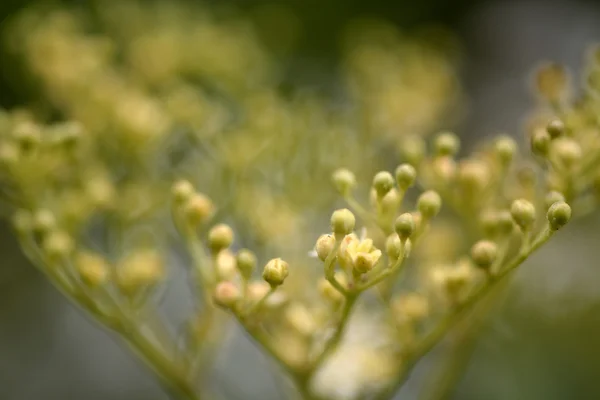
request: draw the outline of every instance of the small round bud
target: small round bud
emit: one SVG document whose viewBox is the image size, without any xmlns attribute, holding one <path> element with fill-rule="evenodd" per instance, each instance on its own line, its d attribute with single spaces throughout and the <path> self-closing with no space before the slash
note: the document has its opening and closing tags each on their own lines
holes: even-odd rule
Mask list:
<svg viewBox="0 0 600 400">
<path fill-rule="evenodd" d="M 214 205 L 210 199 L 201 193 L 192 193 L 185 203 L 183 212 L 187 222 L 192 226 L 196 226 L 205 222 L 214 211 Z"/>
<path fill-rule="evenodd" d="M 514 139 L 509 136 L 500 136 L 496 141 L 494 145 L 494 149 L 500 161 L 503 165 L 507 165 L 511 163 L 517 151 L 517 145 Z"/>
<path fill-rule="evenodd" d="M 215 259 L 215 263 L 217 274 L 218 280 L 233 280 L 237 274 L 237 268 L 236 257 L 230 249 L 224 249 L 218 253 Z"/>
<path fill-rule="evenodd" d="M 544 130 L 537 130 L 532 134 L 530 143 L 531 145 L 531 149 L 534 154 L 543 157 L 547 156 L 550 148 L 551 138 L 549 134 Z"/>
<path fill-rule="evenodd" d="M 392 188 L 388 193 L 383 196 L 380 201 L 381 211 L 384 215 L 395 214 L 397 209 L 399 206 L 401 201 L 401 197 L 399 192 L 396 188 Z"/>
<path fill-rule="evenodd" d="M 213 299 L 215 304 L 226 309 L 230 309 L 234 308 L 241 299 L 241 295 L 239 290 L 234 283 L 227 281 L 222 281 L 217 284 L 214 291 L 213 295 Z"/>
<path fill-rule="evenodd" d="M 408 293 L 410 294 L 405 294 L 394 297 L 391 302 L 391 309 L 395 318 L 399 321 L 408 320 L 414 322 L 420 322 L 429 316 L 430 312 L 430 306 L 427 298 L 417 293 Z"/>
<path fill-rule="evenodd" d="M 334 236 L 329 234 L 324 234 L 319 237 L 316 243 L 315 248 L 317 255 L 321 261 L 325 261 L 331 253 L 335 247 L 336 241 Z"/>
<path fill-rule="evenodd" d="M 480 160 L 466 160 L 460 163 L 458 177 L 462 188 L 468 193 L 465 194 L 476 194 L 483 190 L 490 182 L 491 173 L 488 164 Z"/>
<path fill-rule="evenodd" d="M 340 194 L 345 195 L 349 194 L 356 185 L 356 179 L 354 173 L 347 169 L 342 168 L 335 171 L 332 176 L 333 183 Z"/>
<path fill-rule="evenodd" d="M 441 208 L 442 203 L 441 198 L 437 192 L 429 190 L 425 192 L 420 195 L 417 201 L 417 207 L 420 213 L 424 219 L 430 219 L 437 215 Z"/>
<path fill-rule="evenodd" d="M 209 232 L 208 237 L 208 245 L 212 252 L 215 254 L 224 249 L 228 248 L 232 244 L 234 235 L 232 229 L 228 225 L 224 224 L 218 224 L 212 228 Z"/>
<path fill-rule="evenodd" d="M 110 268 L 105 259 L 101 255 L 90 252 L 78 252 L 75 257 L 74 263 L 82 282 L 89 287 L 99 287 L 108 281 Z"/>
<path fill-rule="evenodd" d="M 379 258 L 376 254 L 363 252 L 357 252 L 354 262 L 354 268 L 358 273 L 363 274 L 369 272 L 376 264 Z"/>
<path fill-rule="evenodd" d="M 509 235 L 513 232 L 515 225 L 513 218 L 511 214 L 508 210 L 503 210 L 498 212 L 496 216 L 497 220 L 497 231 L 500 236 L 505 236 Z"/>
<path fill-rule="evenodd" d="M 472 247 L 471 251 L 471 255 L 474 262 L 477 267 L 484 269 L 488 269 L 493 264 L 497 257 L 498 250 L 497 246 L 494 242 L 483 240 L 478 242 Z"/>
<path fill-rule="evenodd" d="M 553 204 L 549 209 L 547 213 L 547 218 L 549 223 L 552 230 L 557 230 L 561 228 L 569 222 L 572 213 L 571 208 L 568 204 L 563 201 L 560 201 Z"/>
<path fill-rule="evenodd" d="M 171 192 L 173 200 L 176 204 L 183 204 L 189 200 L 194 194 L 195 190 L 193 186 L 189 181 L 185 180 L 181 180 L 174 183 L 171 189 Z"/>
<path fill-rule="evenodd" d="M 460 148 L 460 141 L 458 137 L 453 133 L 449 132 L 442 132 L 435 138 L 434 145 L 435 154 L 438 156 L 455 156 L 458 152 Z"/>
<path fill-rule="evenodd" d="M 289 273 L 289 268 L 288 263 L 280 258 L 276 258 L 271 260 L 265 265 L 262 276 L 265 281 L 272 287 L 276 287 L 282 284 L 287 277 Z"/>
<path fill-rule="evenodd" d="M 331 228 L 335 235 L 341 237 L 351 233 L 354 229 L 356 221 L 354 214 L 350 210 L 346 209 L 341 209 L 334 211 L 331 217 Z"/>
<path fill-rule="evenodd" d="M 518 199 L 512 202 L 510 211 L 514 221 L 522 230 L 530 229 L 536 218 L 536 211 L 534 205 L 530 202 L 524 199 Z"/>
<path fill-rule="evenodd" d="M 163 279 L 165 272 L 163 259 L 159 253 L 150 249 L 140 249 L 132 252 L 123 258 L 118 264 L 116 270 L 116 282 L 120 290 L 126 294 L 131 295 L 136 293 L 141 289 L 150 287 L 156 284 Z"/>
<path fill-rule="evenodd" d="M 13 135 L 14 138 L 20 147 L 21 151 L 26 152 L 30 151 L 39 145 L 41 141 L 41 135 L 40 128 L 36 124 L 29 122 L 23 122 L 25 123 L 18 124 L 15 128 Z"/>
<path fill-rule="evenodd" d="M 257 259 L 253 252 L 249 250 L 245 249 L 241 249 L 236 256 L 236 266 L 242 277 L 246 280 L 250 279 L 256 267 L 257 263 Z"/>
<path fill-rule="evenodd" d="M 389 172 L 385 171 L 380 171 L 374 177 L 372 186 L 376 191 L 379 198 L 381 198 L 387 194 L 394 186 L 394 178 Z"/>
<path fill-rule="evenodd" d="M 402 164 L 396 168 L 395 172 L 395 176 L 397 184 L 399 188 L 405 191 L 409 188 L 414 185 L 415 181 L 416 181 L 417 173 L 414 167 L 409 164 Z"/>
<path fill-rule="evenodd" d="M 68 257 L 73 251 L 75 246 L 73 241 L 70 235 L 65 232 L 61 231 L 50 231 L 44 240 L 42 246 L 42 248 L 46 256 L 52 261 L 56 261 Z"/>
<path fill-rule="evenodd" d="M 394 226 L 395 231 L 401 240 L 403 242 L 407 240 L 414 232 L 416 228 L 415 222 L 412 213 L 404 213 L 399 216 L 396 220 Z"/>
<path fill-rule="evenodd" d="M 54 214 L 48 210 L 43 209 L 36 211 L 33 217 L 33 228 L 37 233 L 41 234 L 45 234 L 52 230 L 56 227 L 56 220 Z"/>
<path fill-rule="evenodd" d="M 555 139 L 559 137 L 564 135 L 565 131 L 565 126 L 563 122 L 561 120 L 557 119 L 553 119 L 553 120 L 549 122 L 546 128 L 546 130 L 552 139 Z"/>
<path fill-rule="evenodd" d="M 572 168 L 582 157 L 582 151 L 581 147 L 575 140 L 566 137 L 562 137 L 555 140 L 553 142 L 552 150 L 557 159 L 560 164 L 566 168 Z"/>
<path fill-rule="evenodd" d="M 554 203 L 560 202 L 564 202 L 565 198 L 563 194 L 557 191 L 549 191 L 545 197 L 545 201 L 546 207 L 547 209 L 551 207 Z"/>
<path fill-rule="evenodd" d="M 388 256 L 391 260 L 397 260 L 402 252 L 402 242 L 398 234 L 394 233 L 389 236 L 386 240 L 386 252 Z"/>
</svg>

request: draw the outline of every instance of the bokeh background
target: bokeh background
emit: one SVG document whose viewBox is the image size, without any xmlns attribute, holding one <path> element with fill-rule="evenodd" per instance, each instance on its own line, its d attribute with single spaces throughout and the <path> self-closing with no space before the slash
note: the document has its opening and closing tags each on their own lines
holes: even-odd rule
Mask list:
<svg viewBox="0 0 600 400">
<path fill-rule="evenodd" d="M 231 8 L 255 23 L 261 39 L 271 51 L 284 61 L 287 84 L 329 91 L 331 74 L 339 60 L 340 33 L 355 19 L 378 18 L 392 23 L 408 35 L 417 34 L 425 29 L 442 29 L 453 33 L 452 44 L 458 49 L 460 82 L 465 93 L 464 104 L 449 123 L 467 143 L 500 132 L 520 135 L 525 115 L 534 103 L 529 80 L 532 68 L 541 61 L 550 60 L 566 64 L 575 71 L 581 66 L 585 49 L 600 39 L 600 2 L 567 0 L 426 0 L 416 1 L 380 0 L 290 0 L 277 2 L 265 0 L 213 0 L 205 3 L 207 7 Z M 600 300 L 600 269 L 597 244 L 600 240 L 600 216 L 594 215 L 573 224 L 522 268 L 506 299 L 495 310 L 493 319 L 485 324 L 467 372 L 451 395 L 452 399 L 516 400 L 521 399 L 591 399 L 600 398 Z M 149 375 L 113 337 L 100 329 L 60 296 L 22 256 L 7 224 L 4 220 L 0 225 L 0 400 L 68 399 L 161 400 L 166 398 Z M 214 378 L 224 399 L 279 399 L 268 362 L 246 342 L 233 340 L 229 349 L 219 360 Z M 1 57 L 0 106 L 10 108 L 32 102 L 32 94 L 16 77 L 10 59 L 3 50 Z M 422 379 L 435 365 L 441 348 L 424 361 L 401 395 L 405 399 L 417 398 Z M 12 16 L 38 1 L 3 0 L 0 5 L 0 18 L 4 29 Z M 265 16 L 273 12 L 286 12 L 285 25 Z M 86 7 L 85 0 L 66 2 Z"/>
</svg>

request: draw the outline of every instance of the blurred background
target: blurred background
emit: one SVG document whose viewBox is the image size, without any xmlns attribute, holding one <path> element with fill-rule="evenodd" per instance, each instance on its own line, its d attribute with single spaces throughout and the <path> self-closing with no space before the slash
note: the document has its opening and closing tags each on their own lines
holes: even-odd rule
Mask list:
<svg viewBox="0 0 600 400">
<path fill-rule="evenodd" d="M 448 99 L 456 103 L 439 124 L 453 129 L 468 143 L 504 131 L 521 138 L 524 119 L 535 103 L 530 84 L 531 70 L 540 62 L 550 60 L 564 64 L 576 71 L 581 67 L 586 49 L 600 38 L 600 2 L 589 0 L 423 0 L 419 1 L 379 0 L 289 0 L 285 1 L 251 0 L 215 0 L 202 3 L 203 9 L 242 18 L 253 25 L 259 39 L 281 67 L 278 84 L 284 92 L 300 87 L 334 96 L 339 92 L 334 79 L 342 58 L 343 35 L 355 21 L 378 19 L 393 25 L 408 38 L 424 36 L 446 50 L 456 71 L 461 94 Z M 450 398 L 503 400 L 534 399 L 600 398 L 600 383 L 595 372 L 600 370 L 600 270 L 597 266 L 600 218 L 597 214 L 570 226 L 522 268 L 509 294 L 483 329 L 467 371 Z M 161 400 L 166 398 L 149 375 L 113 337 L 97 327 L 69 303 L 24 259 L 5 219 L 1 223 L 0 304 L 0 400 L 68 399 Z M 219 361 L 214 379 L 223 399 L 281 398 L 275 388 L 267 361 L 247 342 L 233 340 Z M 38 104 L 39 89 L 24 76 L 21 65 L 10 49 L 14 34 L 13 19 L 43 2 L 4 0 L 0 4 L 3 41 L 0 59 L 0 106 L 7 109 Z M 423 362 L 401 395 L 403 399 L 417 398 L 423 376 L 436 365 L 436 351 Z M 73 0 L 43 5 L 49 7 L 70 6 L 93 13 L 117 2 Z M 167 305 L 177 313 L 177 298 Z M 252 368 L 258 358 L 264 368 Z"/>
</svg>

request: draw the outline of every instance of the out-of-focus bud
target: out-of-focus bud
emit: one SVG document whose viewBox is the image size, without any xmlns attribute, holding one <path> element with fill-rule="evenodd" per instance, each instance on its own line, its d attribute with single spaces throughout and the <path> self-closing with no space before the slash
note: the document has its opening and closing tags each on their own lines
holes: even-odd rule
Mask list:
<svg viewBox="0 0 600 400">
<path fill-rule="evenodd" d="M 183 212 L 187 223 L 194 227 L 206 222 L 214 210 L 214 206 L 211 200 L 206 196 L 200 193 L 192 193 L 184 204 Z M 180 193 L 183 197 L 184 193 Z"/>
<path fill-rule="evenodd" d="M 536 217 L 536 212 L 535 208 L 533 204 L 527 200 L 523 199 L 518 199 L 512 202 L 510 211 L 514 221 L 522 230 L 527 230 L 531 228 L 535 221 Z"/>
<path fill-rule="evenodd" d="M 549 122 L 546 128 L 546 130 L 552 139 L 555 139 L 564 135 L 566 129 L 564 124 L 561 120 L 557 119 L 553 119 L 553 120 Z"/>
<path fill-rule="evenodd" d="M 493 242 L 487 240 L 483 240 L 478 242 L 472 247 L 471 252 L 471 256 L 475 265 L 482 269 L 486 270 L 490 268 L 495 261 L 497 257 L 498 252 L 497 245 Z"/>
<path fill-rule="evenodd" d="M 217 284 L 214 291 L 213 295 L 213 299 L 215 304 L 226 309 L 233 309 L 238 303 L 241 299 L 241 295 L 240 291 L 235 284 L 229 281 L 222 281 Z"/>
<path fill-rule="evenodd" d="M 257 263 L 257 259 L 254 253 L 249 250 L 245 249 L 241 249 L 237 254 L 236 259 L 236 265 L 238 270 L 243 278 L 247 281 L 250 279 L 253 273 L 256 268 Z"/>
<path fill-rule="evenodd" d="M 332 302 L 334 304 L 338 304 L 345 298 L 327 279 L 323 278 L 319 282 L 318 286 L 320 294 L 327 300 Z"/>
<path fill-rule="evenodd" d="M 356 185 L 356 179 L 354 173 L 347 169 L 338 169 L 333 173 L 332 178 L 334 185 L 340 194 L 347 195 L 353 190 Z"/>
<path fill-rule="evenodd" d="M 549 191 L 545 197 L 545 201 L 546 207 L 547 209 L 551 207 L 554 203 L 560 202 L 564 202 L 565 198 L 563 194 L 557 191 Z"/>
<path fill-rule="evenodd" d="M 223 280 L 233 280 L 236 275 L 237 271 L 237 267 L 236 258 L 232 251 L 228 249 L 224 249 L 218 253 L 215 259 L 215 264 L 217 272 L 218 277 Z"/>
<path fill-rule="evenodd" d="M 442 132 L 435 137 L 434 144 L 434 149 L 436 156 L 449 156 L 453 157 L 457 154 L 460 148 L 460 141 L 458 137 L 453 133 L 449 132 Z"/>
<path fill-rule="evenodd" d="M 517 151 L 517 145 L 515 141 L 511 136 L 503 135 L 496 139 L 494 146 L 494 150 L 501 164 L 505 166 L 510 164 L 514 158 Z"/>
<path fill-rule="evenodd" d="M 70 235 L 62 231 L 55 230 L 48 232 L 43 241 L 42 248 L 45 254 L 52 262 L 60 260 L 70 256 L 74 249 L 74 242 Z"/>
<path fill-rule="evenodd" d="M 531 141 L 530 143 L 532 152 L 536 155 L 543 157 L 547 156 L 550 148 L 551 138 L 547 131 L 537 129 L 539 130 L 534 131 L 531 137 Z"/>
<path fill-rule="evenodd" d="M 410 294 L 405 294 L 394 297 L 391 302 L 391 309 L 395 318 L 399 321 L 409 321 L 415 323 L 421 322 L 429 316 L 430 310 L 429 302 L 425 296 L 415 293 L 408 293 Z"/>
<path fill-rule="evenodd" d="M 98 287 L 106 283 L 109 278 L 110 267 L 104 257 L 99 254 L 86 251 L 76 253 L 74 263 L 81 279 L 84 284 L 90 287 Z"/>
<path fill-rule="evenodd" d="M 181 205 L 185 203 L 195 194 L 195 190 L 193 186 L 189 181 L 185 180 L 181 180 L 174 183 L 171 189 L 171 193 L 173 200 L 176 204 Z"/>
<path fill-rule="evenodd" d="M 399 258 L 402 251 L 402 242 L 398 234 L 394 233 L 389 236 L 386 241 L 386 252 L 390 260 L 396 260 Z"/>
<path fill-rule="evenodd" d="M 213 227 L 209 232 L 208 237 L 208 245 L 212 253 L 215 254 L 227 248 L 232 244 L 234 235 L 232 229 L 228 225 L 224 224 L 218 224 Z"/>
<path fill-rule="evenodd" d="M 427 191 L 420 195 L 417 201 L 417 208 L 424 219 L 428 220 L 432 218 L 438 214 L 441 208 L 442 201 L 441 198 L 437 192 L 431 190 Z"/>
<path fill-rule="evenodd" d="M 582 150 L 580 145 L 574 140 L 570 138 L 566 137 L 560 137 L 552 142 L 551 150 L 552 154 L 563 167 L 569 169 L 573 167 L 577 162 L 581 160 L 582 156 Z"/>
<path fill-rule="evenodd" d="M 134 251 L 121 260 L 117 265 L 116 272 L 116 282 L 119 288 L 126 294 L 131 295 L 136 293 L 141 289 L 153 286 L 163 279 L 165 273 L 163 260 L 159 253 L 150 249 L 143 249 Z"/>
<path fill-rule="evenodd" d="M 545 65 L 544 65 L 538 69 L 535 79 L 536 87 L 541 96 L 543 96 L 547 101 L 556 102 L 562 99 L 566 95 L 568 87 L 568 76 L 564 67 L 554 63 L 550 63 Z"/>
</svg>

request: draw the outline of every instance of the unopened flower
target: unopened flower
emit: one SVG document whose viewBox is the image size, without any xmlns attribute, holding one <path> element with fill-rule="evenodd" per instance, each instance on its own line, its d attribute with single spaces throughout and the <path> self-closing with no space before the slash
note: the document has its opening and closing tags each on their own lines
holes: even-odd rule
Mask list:
<svg viewBox="0 0 600 400">
<path fill-rule="evenodd" d="M 276 258 L 271 260 L 265 265 L 262 276 L 265 281 L 272 287 L 276 287 L 282 284 L 287 277 L 289 273 L 289 268 L 288 263 L 280 258 Z"/>
</svg>

